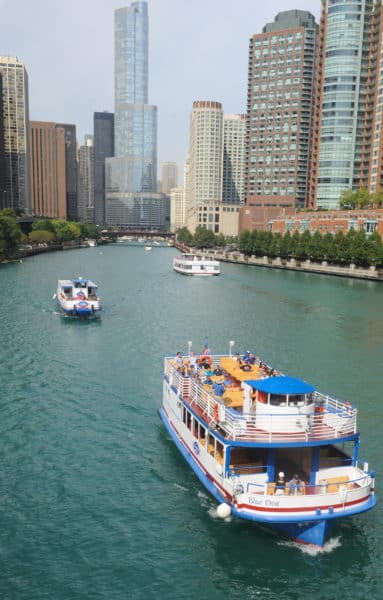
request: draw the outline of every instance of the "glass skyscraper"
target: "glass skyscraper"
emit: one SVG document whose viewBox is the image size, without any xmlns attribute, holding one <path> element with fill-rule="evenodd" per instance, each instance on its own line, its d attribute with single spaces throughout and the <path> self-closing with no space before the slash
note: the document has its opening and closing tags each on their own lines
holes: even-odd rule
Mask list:
<svg viewBox="0 0 383 600">
<path fill-rule="evenodd" d="M 117 214 L 117 204 L 124 204 L 128 198 L 127 194 L 155 192 L 157 184 L 157 107 L 148 104 L 148 11 L 146 2 L 133 2 L 130 6 L 115 10 L 115 157 L 106 160 L 106 183 L 107 189 L 106 218 L 109 223 L 114 223 L 113 213 Z"/>
</svg>

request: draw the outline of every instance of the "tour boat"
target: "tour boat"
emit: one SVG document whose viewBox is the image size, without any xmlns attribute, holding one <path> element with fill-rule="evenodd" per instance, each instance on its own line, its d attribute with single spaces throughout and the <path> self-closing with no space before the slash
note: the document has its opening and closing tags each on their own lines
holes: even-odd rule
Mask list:
<svg viewBox="0 0 383 600">
<path fill-rule="evenodd" d="M 62 310 L 68 316 L 75 316 L 81 318 L 87 318 L 91 316 L 96 316 L 101 311 L 101 305 L 96 284 L 88 279 L 79 277 L 71 280 L 58 280 L 57 292 L 55 295 Z"/>
<path fill-rule="evenodd" d="M 210 355 L 205 367 L 197 363 L 193 368 L 187 355 L 181 368 L 175 357 L 165 357 L 163 381 L 163 402 L 160 415 L 173 441 L 202 483 L 218 502 L 217 515 L 225 519 L 231 515 L 270 526 L 279 532 L 301 543 L 323 546 L 336 519 L 352 516 L 372 509 L 376 504 L 374 471 L 370 470 L 367 462 L 359 463 L 360 434 L 357 427 L 357 409 L 350 404 L 320 391 L 305 381 L 276 372 L 256 357 L 254 364 L 240 365 L 240 361 L 230 355 Z M 225 379 L 223 396 L 216 395 L 211 385 L 204 383 L 206 368 L 222 372 Z M 291 480 L 298 473 L 298 482 Z M 210 378 L 216 381 L 220 374 Z"/>
<path fill-rule="evenodd" d="M 173 268 L 176 272 L 187 275 L 209 276 L 218 275 L 220 274 L 220 263 L 216 260 L 202 256 L 203 255 L 185 253 L 173 259 Z"/>
</svg>

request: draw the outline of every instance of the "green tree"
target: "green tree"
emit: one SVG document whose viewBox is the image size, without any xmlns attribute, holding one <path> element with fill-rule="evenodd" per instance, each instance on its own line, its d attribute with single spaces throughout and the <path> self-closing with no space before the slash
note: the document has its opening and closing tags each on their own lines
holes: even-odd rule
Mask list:
<svg viewBox="0 0 383 600">
<path fill-rule="evenodd" d="M 283 240 L 282 235 L 282 234 L 278 232 L 274 234 L 271 242 L 269 246 L 269 256 L 273 257 L 277 257 L 281 256 L 282 240 Z"/>
<path fill-rule="evenodd" d="M 219 247 L 224 247 L 226 244 L 226 240 L 225 236 L 221 233 L 215 236 L 215 245 Z"/>
<path fill-rule="evenodd" d="M 32 231 L 40 230 L 44 231 L 48 231 L 55 232 L 54 223 L 52 219 L 39 219 L 35 221 L 34 221 L 32 225 Z"/>
<path fill-rule="evenodd" d="M 250 255 L 252 252 L 251 234 L 248 230 L 244 230 L 241 234 L 239 238 L 238 247 L 240 251 L 242 253 Z"/>
<path fill-rule="evenodd" d="M 289 257 L 290 253 L 291 238 L 291 234 L 289 230 L 288 231 L 287 230 L 283 236 L 283 238 L 281 244 L 281 248 L 280 253 L 281 251 L 281 257 L 285 258 Z"/>
<path fill-rule="evenodd" d="M 361 187 L 357 193 L 356 194 L 356 201 L 358 208 L 364 208 L 372 204 L 372 198 L 368 191 L 366 187 Z"/>
<path fill-rule="evenodd" d="M 342 191 L 339 203 L 340 208 L 347 209 L 351 209 L 356 207 L 357 205 L 357 192 L 353 192 L 351 189 L 347 189 L 343 191 Z"/>
<path fill-rule="evenodd" d="M 5 209 L 0 212 L 0 258 L 9 258 L 17 248 L 22 235 L 21 230 L 14 213 L 10 214 L 9 209 Z"/>
<path fill-rule="evenodd" d="M 381 187 L 378 187 L 374 193 L 372 195 L 372 202 L 375 207 L 382 207 L 383 203 L 383 191 Z"/>
<path fill-rule="evenodd" d="M 308 258 L 310 254 L 310 250 L 311 234 L 309 230 L 305 230 L 301 235 L 296 249 L 296 257 L 303 260 Z"/>
<path fill-rule="evenodd" d="M 189 244 L 193 243 L 193 236 L 189 230 L 185 227 L 183 227 L 177 231 L 177 240 L 182 243 Z"/>
<path fill-rule="evenodd" d="M 51 242 L 55 240 L 55 235 L 52 231 L 36 230 L 35 231 L 31 231 L 28 237 L 31 242 L 37 242 L 35 243 L 44 242 Z"/>
<path fill-rule="evenodd" d="M 199 248 L 207 248 L 214 247 L 215 243 L 215 236 L 213 232 L 209 230 L 202 226 L 198 226 L 193 237 L 193 245 Z"/>
<path fill-rule="evenodd" d="M 99 239 L 101 236 L 101 232 L 100 228 L 96 225 L 92 224 L 80 224 L 81 236 L 79 236 L 83 239 Z"/>
</svg>

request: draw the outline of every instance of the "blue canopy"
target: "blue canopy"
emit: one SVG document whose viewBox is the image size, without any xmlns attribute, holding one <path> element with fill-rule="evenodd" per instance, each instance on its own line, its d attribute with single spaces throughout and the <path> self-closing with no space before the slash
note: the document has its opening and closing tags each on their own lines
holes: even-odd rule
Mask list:
<svg viewBox="0 0 383 600">
<path fill-rule="evenodd" d="M 255 389 L 267 393 L 283 395 L 297 395 L 309 393 L 315 391 L 315 388 L 311 385 L 302 380 L 286 376 L 274 376 L 263 379 L 255 380 L 246 380 L 245 382 Z"/>
</svg>

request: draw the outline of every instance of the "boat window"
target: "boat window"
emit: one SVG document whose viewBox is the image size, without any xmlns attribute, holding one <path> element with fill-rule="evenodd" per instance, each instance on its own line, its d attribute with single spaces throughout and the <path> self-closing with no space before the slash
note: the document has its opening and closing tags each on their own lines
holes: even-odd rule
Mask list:
<svg viewBox="0 0 383 600">
<path fill-rule="evenodd" d="M 306 405 L 309 405 L 314 403 L 314 393 L 308 393 L 310 394 L 306 394 Z"/>
<path fill-rule="evenodd" d="M 72 292 L 72 288 L 70 287 L 65 287 L 64 286 L 63 291 L 66 294 L 70 294 Z"/>
<path fill-rule="evenodd" d="M 287 398 L 286 395 L 272 394 L 270 394 L 270 405 L 277 406 L 286 406 L 286 402 Z"/>
<path fill-rule="evenodd" d="M 296 394 L 298 395 L 290 395 L 289 398 L 289 406 L 303 406 L 305 401 L 305 397 L 304 395 L 300 395 Z"/>
</svg>

